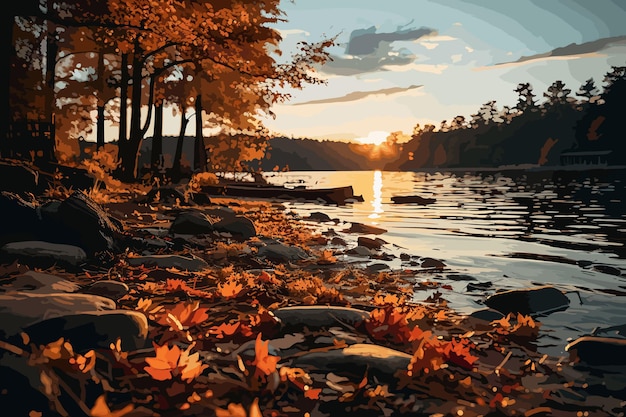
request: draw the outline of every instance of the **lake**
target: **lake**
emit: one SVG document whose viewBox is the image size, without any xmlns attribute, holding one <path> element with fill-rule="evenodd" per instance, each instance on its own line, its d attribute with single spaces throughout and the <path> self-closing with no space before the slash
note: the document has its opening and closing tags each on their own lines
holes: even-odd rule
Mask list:
<svg viewBox="0 0 626 417">
<path fill-rule="evenodd" d="M 559 357 L 568 339 L 591 333 L 594 328 L 626 324 L 626 170 L 608 170 L 589 173 L 570 171 L 555 173 L 547 171 L 503 173 L 487 172 L 480 174 L 460 172 L 395 172 L 373 171 L 341 172 L 291 172 L 266 174 L 268 181 L 277 184 L 310 186 L 319 188 L 352 185 L 356 195 L 363 195 L 364 201 L 341 206 L 293 202 L 286 203 L 287 208 L 305 217 L 312 211 L 320 211 L 346 222 L 357 222 L 374 225 L 388 230 L 381 238 L 394 245 L 390 252 L 432 257 L 444 261 L 452 273 L 468 275 L 481 282 L 493 282 L 492 290 L 484 292 L 467 291 L 467 281 L 459 281 L 445 272 L 436 276 L 454 289 L 443 293 L 451 308 L 464 314 L 485 307 L 481 304 L 484 297 L 498 289 L 524 288 L 539 284 L 553 285 L 569 294 L 570 308 L 540 319 L 543 331 L 538 349 Z M 390 198 L 397 195 L 415 195 L 437 199 L 430 205 L 394 204 Z M 425 300 L 429 293 L 415 292 L 415 301 Z M 579 291 L 583 304 L 573 291 Z M 415 281 L 427 279 L 420 275 Z"/>
</svg>

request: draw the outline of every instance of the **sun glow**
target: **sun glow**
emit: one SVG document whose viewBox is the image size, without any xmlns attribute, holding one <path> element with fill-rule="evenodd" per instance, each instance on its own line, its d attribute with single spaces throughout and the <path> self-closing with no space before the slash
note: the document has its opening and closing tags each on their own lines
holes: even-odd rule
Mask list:
<svg viewBox="0 0 626 417">
<path fill-rule="evenodd" d="M 389 136 L 389 132 L 381 131 L 372 131 L 365 137 L 361 137 L 354 139 L 362 144 L 369 144 L 380 145 L 386 141 L 388 136 Z"/>
</svg>

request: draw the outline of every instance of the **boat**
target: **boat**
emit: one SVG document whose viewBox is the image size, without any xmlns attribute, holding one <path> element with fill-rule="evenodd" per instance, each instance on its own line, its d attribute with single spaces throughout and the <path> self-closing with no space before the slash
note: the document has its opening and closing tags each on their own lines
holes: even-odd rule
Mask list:
<svg viewBox="0 0 626 417">
<path fill-rule="evenodd" d="M 420 205 L 427 205 L 432 204 L 436 202 L 436 198 L 427 198 L 415 195 L 411 196 L 394 196 L 390 199 L 396 204 L 407 204 L 414 203 Z"/>
<path fill-rule="evenodd" d="M 225 196 L 288 200 L 300 200 L 311 201 L 322 200 L 329 204 L 334 204 L 343 205 L 347 203 L 364 201 L 362 196 L 354 196 L 353 186 L 348 186 L 328 188 L 308 188 L 304 186 L 299 186 L 292 188 L 277 185 L 253 183 L 234 182 L 223 184 L 203 186 L 202 191 L 213 196 Z"/>
</svg>

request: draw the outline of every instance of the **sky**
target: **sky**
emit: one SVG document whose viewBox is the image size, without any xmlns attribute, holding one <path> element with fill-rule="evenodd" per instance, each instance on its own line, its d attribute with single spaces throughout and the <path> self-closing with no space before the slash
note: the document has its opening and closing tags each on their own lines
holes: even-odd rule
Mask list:
<svg viewBox="0 0 626 417">
<path fill-rule="evenodd" d="M 302 0 L 288 1 L 281 3 L 287 21 L 277 25 L 283 38 L 281 48 L 287 56 L 300 41 L 316 42 L 326 37 L 337 36 L 337 45 L 330 50 L 332 60 L 318 70 L 328 83 L 293 91 L 291 101 L 272 107 L 276 117 L 264 119 L 267 127 L 277 135 L 323 139 L 346 140 L 379 136 L 387 132 L 401 131 L 410 134 L 417 123 L 439 125 L 442 120 L 450 120 L 457 115 L 468 117 L 484 103 L 495 99 L 499 108 L 505 105 L 514 106 L 518 98 L 514 90 L 519 82 L 530 82 L 539 99 L 553 81 L 561 80 L 574 92 L 591 76 L 600 87 L 604 74 L 613 66 L 626 66 L 626 0 Z"/>
</svg>

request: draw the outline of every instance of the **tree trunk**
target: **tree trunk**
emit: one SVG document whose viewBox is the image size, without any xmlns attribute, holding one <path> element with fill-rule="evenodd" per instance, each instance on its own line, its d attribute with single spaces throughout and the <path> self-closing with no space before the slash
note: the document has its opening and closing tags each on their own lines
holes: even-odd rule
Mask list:
<svg viewBox="0 0 626 417">
<path fill-rule="evenodd" d="M 195 112 L 196 130 L 194 146 L 194 170 L 199 171 L 207 171 L 207 156 L 205 147 L 203 134 L 202 105 L 202 98 L 201 94 L 196 95 L 195 108 Z"/>
<path fill-rule="evenodd" d="M 184 112 L 182 112 L 180 132 L 178 137 L 176 149 L 173 162 L 172 171 L 172 177 L 179 178 L 181 174 L 181 164 L 182 160 L 184 139 L 186 130 L 189 120 L 185 116 Z"/>
<path fill-rule="evenodd" d="M 162 158 L 163 128 L 163 102 L 155 104 L 155 112 L 154 129 L 152 141 L 151 160 L 151 168 L 153 172 L 158 172 L 161 167 L 162 163 Z"/>
<path fill-rule="evenodd" d="M 142 80 L 142 62 L 137 55 L 134 55 L 132 65 L 132 84 L 131 107 L 130 134 L 128 139 L 123 146 L 120 147 L 121 171 L 121 176 L 124 181 L 132 181 L 136 179 L 138 175 L 138 155 L 142 140 L 141 118 Z"/>
<path fill-rule="evenodd" d="M 128 117 L 127 113 L 128 91 L 129 78 L 128 69 L 128 54 L 122 52 L 121 57 L 121 71 L 120 94 L 120 110 L 119 133 L 119 142 L 126 141 L 127 139 L 127 121 Z"/>
<path fill-rule="evenodd" d="M 105 139 L 104 133 L 105 131 L 105 122 L 104 124 L 105 116 L 105 105 L 97 105 L 97 117 L 96 140 L 96 149 L 99 150 L 104 147 Z"/>
</svg>

